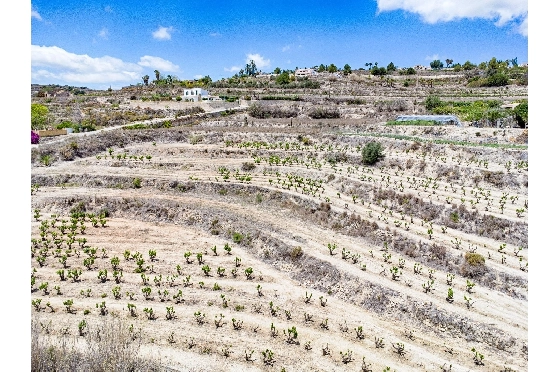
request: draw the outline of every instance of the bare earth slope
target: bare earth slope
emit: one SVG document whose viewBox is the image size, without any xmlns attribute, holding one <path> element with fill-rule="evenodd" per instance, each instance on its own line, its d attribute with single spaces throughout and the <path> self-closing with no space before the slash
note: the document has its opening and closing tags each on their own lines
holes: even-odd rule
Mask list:
<svg viewBox="0 0 560 372">
<path fill-rule="evenodd" d="M 48 167 L 37 163 L 31 168 L 31 183 L 40 186 L 32 197 L 32 268 L 36 269 L 32 300 L 42 299 L 33 317 L 42 322 L 53 321 L 52 337 L 77 337 L 79 321 L 86 320 L 85 332 L 95 332 L 95 325 L 111 317 L 142 331 L 142 355 L 157 356 L 172 371 L 371 371 L 442 371 L 479 371 L 527 370 L 528 315 L 527 296 L 528 228 L 527 149 L 478 146 L 483 139 L 496 136 L 509 145 L 521 131 L 468 128 L 388 128 L 375 124 L 333 129 L 328 120 L 298 128 L 286 121 L 257 120 L 247 123 L 241 114 L 224 121 L 205 121 L 191 127 L 134 131 L 119 130 L 76 140 L 79 155 L 73 161 L 59 161 Z M 361 148 L 372 139 L 383 143 L 386 157 L 372 167 L 361 164 Z M 61 268 L 66 278 L 70 270 L 81 269 L 79 279 L 59 278 Z M 436 143 L 434 139 L 474 142 L 470 145 Z M 68 144 L 56 143 L 46 150 L 55 153 Z M 476 363 L 475 353 L 483 354 L 482 364 Z M 71 313 L 63 302 L 72 298 Z M 75 236 L 72 240 L 72 215 L 75 219 Z M 102 301 L 108 312 L 102 316 Z"/>
</svg>

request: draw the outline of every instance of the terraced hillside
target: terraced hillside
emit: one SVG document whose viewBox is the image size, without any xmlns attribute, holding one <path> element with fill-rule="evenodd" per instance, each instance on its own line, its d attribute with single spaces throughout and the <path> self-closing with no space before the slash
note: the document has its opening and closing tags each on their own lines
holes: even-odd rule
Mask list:
<svg viewBox="0 0 560 372">
<path fill-rule="evenodd" d="M 242 113 L 219 120 L 209 119 L 194 125 L 144 130 L 116 130 L 34 148 L 32 170 L 31 249 L 33 320 L 44 325 L 37 333 L 57 340 L 78 338 L 76 345 L 85 345 L 100 324 L 115 321 L 140 336 L 136 345 L 142 356 L 156 359 L 169 370 L 194 371 L 387 371 L 500 371 L 504 370 L 527 371 L 528 360 L 528 152 L 521 129 L 438 127 L 390 127 L 363 119 L 347 120 L 328 119 L 303 123 L 289 119 L 246 119 Z M 362 164 L 362 150 L 369 141 L 381 142 L 386 157 L 374 165 Z M 59 160 L 45 167 L 39 156 L 71 151 L 71 161 Z"/>
</svg>

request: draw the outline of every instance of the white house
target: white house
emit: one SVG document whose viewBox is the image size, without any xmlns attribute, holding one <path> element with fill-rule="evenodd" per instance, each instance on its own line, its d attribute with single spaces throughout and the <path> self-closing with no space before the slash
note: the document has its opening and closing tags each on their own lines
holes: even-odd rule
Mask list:
<svg viewBox="0 0 560 372">
<path fill-rule="evenodd" d="M 303 77 L 308 76 L 317 75 L 317 73 L 314 69 L 310 68 L 306 68 L 304 69 L 297 69 L 295 72 L 295 76 L 298 77 Z"/>
<path fill-rule="evenodd" d="M 183 89 L 184 93 L 182 99 L 186 101 L 198 102 L 199 101 L 204 100 L 208 100 L 209 96 L 209 92 L 200 88 L 192 88 L 190 89 Z"/>
<path fill-rule="evenodd" d="M 193 88 L 189 89 L 183 89 L 184 92 L 182 98 L 183 101 L 191 102 L 208 101 L 223 101 L 220 97 L 209 95 L 209 91 L 199 88 Z"/>
</svg>

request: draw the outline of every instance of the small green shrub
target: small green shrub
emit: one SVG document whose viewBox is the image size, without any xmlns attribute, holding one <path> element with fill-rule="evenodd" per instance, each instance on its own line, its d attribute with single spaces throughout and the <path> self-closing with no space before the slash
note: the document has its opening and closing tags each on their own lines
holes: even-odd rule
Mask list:
<svg viewBox="0 0 560 372">
<path fill-rule="evenodd" d="M 148 129 L 148 125 L 140 123 L 136 123 L 138 124 L 134 124 L 128 125 L 123 127 L 123 129 L 127 130 L 140 129 Z"/>
<path fill-rule="evenodd" d="M 240 233 L 236 232 L 234 232 L 232 236 L 233 241 L 238 244 L 240 244 L 244 238 L 244 235 Z"/>
<path fill-rule="evenodd" d="M 366 144 L 362 150 L 362 162 L 368 165 L 372 165 L 374 164 L 383 158 L 383 148 L 380 143 L 373 141 Z"/>
<path fill-rule="evenodd" d="M 427 110 L 434 110 L 434 109 L 439 107 L 444 106 L 444 102 L 438 97 L 432 95 L 427 97 L 424 103 Z"/>
<path fill-rule="evenodd" d="M 40 159 L 40 162 L 46 166 L 50 166 L 52 163 L 52 159 L 50 155 L 48 154 L 44 154 L 46 155 L 42 155 Z"/>
<path fill-rule="evenodd" d="M 459 216 L 458 212 L 453 212 L 450 214 L 450 218 L 453 222 L 458 223 L 459 221 Z"/>
<path fill-rule="evenodd" d="M 141 186 L 141 179 L 139 178 L 134 178 L 132 183 L 134 188 L 140 188 Z"/>
</svg>

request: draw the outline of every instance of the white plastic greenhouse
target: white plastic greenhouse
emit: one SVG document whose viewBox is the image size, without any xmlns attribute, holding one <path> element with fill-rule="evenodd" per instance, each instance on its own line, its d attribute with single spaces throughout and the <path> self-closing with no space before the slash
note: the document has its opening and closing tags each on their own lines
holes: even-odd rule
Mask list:
<svg viewBox="0 0 560 372">
<path fill-rule="evenodd" d="M 396 118 L 396 121 L 415 121 L 419 120 L 428 121 L 434 121 L 438 124 L 443 125 L 451 125 L 462 126 L 462 124 L 458 118 L 454 115 L 401 115 Z"/>
</svg>

